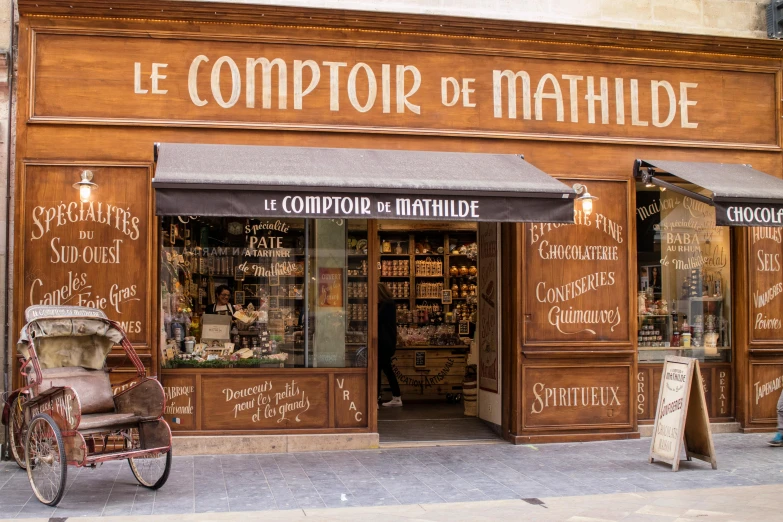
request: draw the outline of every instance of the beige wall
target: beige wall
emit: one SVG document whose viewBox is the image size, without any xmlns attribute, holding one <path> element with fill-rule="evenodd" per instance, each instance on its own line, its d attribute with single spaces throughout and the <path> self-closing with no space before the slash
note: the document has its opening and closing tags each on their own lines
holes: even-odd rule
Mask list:
<svg viewBox="0 0 783 522">
<path fill-rule="evenodd" d="M 582 25 L 741 37 L 766 38 L 764 7 L 768 0 L 370 0 L 207 0 L 217 2 L 311 7 L 389 12 L 445 15 Z"/>
</svg>

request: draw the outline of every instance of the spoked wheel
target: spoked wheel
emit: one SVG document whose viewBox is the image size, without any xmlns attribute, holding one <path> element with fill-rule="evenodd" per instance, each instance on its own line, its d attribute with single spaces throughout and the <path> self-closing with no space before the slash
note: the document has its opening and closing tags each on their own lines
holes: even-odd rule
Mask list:
<svg viewBox="0 0 783 522">
<path fill-rule="evenodd" d="M 24 395 L 19 394 L 12 403 L 9 424 L 10 445 L 13 457 L 18 466 L 23 469 L 26 469 L 25 456 L 25 436 L 24 413 L 22 407 L 25 400 Z"/>
<path fill-rule="evenodd" d="M 57 505 L 63 496 L 65 489 L 67 469 L 67 464 L 61 432 L 54 420 L 49 415 L 41 413 L 34 416 L 28 428 L 25 447 L 25 458 L 28 477 L 34 493 L 40 502 L 50 506 Z"/>
<path fill-rule="evenodd" d="M 129 465 L 136 479 L 143 486 L 155 490 L 163 486 L 166 482 L 170 473 L 172 458 L 172 450 L 170 449 L 166 454 L 158 453 L 143 457 L 128 458 Z M 126 449 L 139 449 L 141 446 L 138 429 L 134 428 L 127 432 L 126 437 Z"/>
</svg>

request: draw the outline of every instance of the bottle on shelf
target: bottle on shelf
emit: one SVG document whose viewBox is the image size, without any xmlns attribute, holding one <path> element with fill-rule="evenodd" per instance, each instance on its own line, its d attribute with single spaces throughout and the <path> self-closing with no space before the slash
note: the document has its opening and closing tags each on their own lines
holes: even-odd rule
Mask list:
<svg viewBox="0 0 783 522">
<path fill-rule="evenodd" d="M 672 334 L 670 342 L 670 346 L 675 347 L 679 347 L 680 345 L 680 333 L 676 323 L 674 325 Z"/>
<path fill-rule="evenodd" d="M 681 327 L 681 331 L 680 342 L 679 346 L 684 347 L 691 347 L 691 334 L 690 327 L 688 324 L 687 319 L 684 319 Z"/>
<path fill-rule="evenodd" d="M 183 325 L 180 321 L 181 316 L 177 315 L 173 320 L 171 324 L 172 339 L 174 340 L 177 346 L 180 351 L 182 350 L 183 343 L 185 335 L 185 329 Z"/>
</svg>

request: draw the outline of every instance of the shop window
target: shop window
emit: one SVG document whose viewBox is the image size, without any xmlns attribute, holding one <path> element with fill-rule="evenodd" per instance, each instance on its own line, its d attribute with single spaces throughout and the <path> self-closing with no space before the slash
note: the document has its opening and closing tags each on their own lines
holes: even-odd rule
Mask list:
<svg viewBox="0 0 783 522">
<path fill-rule="evenodd" d="M 666 355 L 680 355 L 711 362 L 729 362 L 731 358 L 731 328 L 730 227 L 715 226 L 715 208 L 707 204 L 671 191 L 662 191 L 657 187 L 648 187 L 641 183 L 637 187 L 637 265 L 638 349 L 640 362 L 662 362 Z"/>
<path fill-rule="evenodd" d="M 164 368 L 292 367 L 364 367 L 367 363 L 368 277 L 367 221 L 287 219 L 267 219 L 181 216 L 161 218 L 161 314 L 163 327 L 161 343 Z"/>
</svg>

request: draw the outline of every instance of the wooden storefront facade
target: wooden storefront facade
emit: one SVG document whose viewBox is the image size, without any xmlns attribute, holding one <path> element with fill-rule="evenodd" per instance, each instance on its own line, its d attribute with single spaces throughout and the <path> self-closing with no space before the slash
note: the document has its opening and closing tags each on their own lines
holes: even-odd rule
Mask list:
<svg viewBox="0 0 783 522">
<path fill-rule="evenodd" d="M 21 0 L 20 7 L 16 146 L 14 330 L 18 331 L 24 308 L 36 303 L 95 305 L 123 323 L 150 373 L 160 375 L 173 405 L 174 431 L 181 434 L 351 434 L 376 432 L 374 319 L 370 319 L 368 368 L 161 369 L 159 238 L 153 187 L 155 142 L 524 154 L 526 161 L 568 185 L 583 183 L 598 199 L 590 216 L 576 212 L 576 225 L 506 223 L 500 224 L 501 329 L 497 335 L 502 373 L 502 434 L 513 442 L 638 438 L 638 425 L 652 423 L 661 364 L 638 362 L 638 337 L 635 159 L 642 157 L 684 161 L 749 164 L 767 174 L 782 178 L 781 121 L 783 47 L 777 42 L 509 22 L 183 2 L 71 2 Z M 783 297 L 760 301 L 758 297 L 783 283 L 781 236 L 732 226 L 729 256 L 731 260 L 731 356 L 728 362 L 701 364 L 712 421 L 737 421 L 747 431 L 772 429 L 783 370 Z M 264 389 L 290 389 L 292 415 L 264 416 L 263 408 L 244 411 L 240 397 L 225 390 L 249 390 L 260 398 Z M 97 201 L 84 206 L 72 186 L 86 168 L 96 173 Z M 370 282 L 378 278 L 379 253 L 369 248 Z M 117 384 L 123 381 L 122 355 L 110 358 Z M 375 245 L 379 222 L 368 220 L 368 244 Z M 773 270 L 758 269 L 765 259 L 774 260 Z"/>
</svg>

